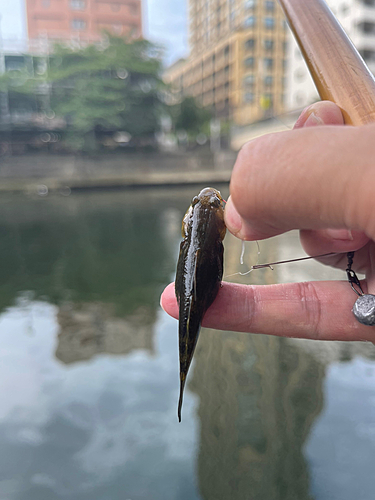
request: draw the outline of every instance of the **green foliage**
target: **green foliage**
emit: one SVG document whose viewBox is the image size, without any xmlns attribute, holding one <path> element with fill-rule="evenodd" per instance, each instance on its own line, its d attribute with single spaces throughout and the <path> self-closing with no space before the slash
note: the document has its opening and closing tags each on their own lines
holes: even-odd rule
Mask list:
<svg viewBox="0 0 375 500">
<path fill-rule="evenodd" d="M 63 135 L 70 148 L 80 151 L 91 151 L 97 148 L 96 134 L 106 132 L 125 131 L 134 138 L 149 136 L 158 131 L 159 119 L 163 105 L 159 98 L 161 92 L 165 87 L 160 77 L 161 67 L 161 53 L 158 47 L 145 40 L 127 41 L 123 38 L 107 35 L 107 42 L 100 45 L 92 45 L 79 49 L 73 49 L 57 44 L 50 58 L 24 56 L 25 63 L 23 68 L 6 72 L 0 76 L 0 92 L 6 92 L 13 106 L 20 107 L 25 111 L 45 112 L 66 119 L 68 127 Z"/>
<path fill-rule="evenodd" d="M 142 39 L 128 43 L 123 38 L 109 37 L 107 46 L 101 47 L 92 45 L 80 50 L 71 50 L 57 45 L 53 56 L 50 60 L 48 78 L 52 85 L 51 107 L 57 115 L 66 117 L 69 125 L 69 134 L 70 144 L 77 149 L 91 150 L 95 148 L 94 132 L 99 130 L 106 131 L 122 130 L 134 137 L 146 136 L 155 132 L 158 127 L 161 104 L 158 94 L 163 85 L 159 76 L 161 68 L 160 55 L 156 46 Z"/>
<path fill-rule="evenodd" d="M 24 56 L 24 68 L 5 72 L 0 78 L 0 92 L 7 92 L 11 111 L 39 113 L 43 112 L 48 116 L 55 116 L 66 120 L 67 126 L 62 135 L 65 142 L 72 150 L 83 152 L 94 152 L 98 147 L 98 138 L 119 131 L 125 132 L 135 139 L 153 136 L 158 129 L 161 115 L 166 113 L 172 116 L 174 131 L 186 131 L 189 138 L 195 141 L 196 136 L 201 133 L 209 134 L 209 123 L 212 116 L 210 111 L 200 107 L 192 97 L 186 97 L 179 103 L 167 107 L 165 103 L 168 88 L 160 78 L 162 68 L 160 48 L 145 40 L 127 41 L 120 37 L 115 37 L 108 34 L 106 42 L 77 49 L 72 49 L 62 45 L 56 45 L 52 54 L 47 58 L 42 56 L 38 57 Z"/>
<path fill-rule="evenodd" d="M 185 130 L 191 137 L 207 130 L 209 122 L 212 116 L 211 112 L 204 108 L 199 107 L 193 97 L 186 97 L 178 104 L 171 107 L 171 112 L 174 124 L 176 130 Z"/>
</svg>

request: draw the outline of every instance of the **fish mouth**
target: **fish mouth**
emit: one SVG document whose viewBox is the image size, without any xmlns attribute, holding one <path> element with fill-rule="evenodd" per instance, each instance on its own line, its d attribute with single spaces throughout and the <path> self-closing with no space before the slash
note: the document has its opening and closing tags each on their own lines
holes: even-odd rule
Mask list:
<svg viewBox="0 0 375 500">
<path fill-rule="evenodd" d="M 224 201 L 222 197 L 220 192 L 214 188 L 209 187 L 202 189 L 197 198 L 203 204 L 208 204 L 212 206 L 220 206 Z"/>
</svg>

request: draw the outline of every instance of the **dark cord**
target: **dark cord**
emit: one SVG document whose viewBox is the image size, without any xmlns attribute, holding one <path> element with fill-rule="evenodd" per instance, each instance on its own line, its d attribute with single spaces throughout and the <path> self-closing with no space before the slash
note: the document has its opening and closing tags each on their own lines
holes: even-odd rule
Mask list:
<svg viewBox="0 0 375 500">
<path fill-rule="evenodd" d="M 348 261 L 348 265 L 346 271 L 348 280 L 354 292 L 359 296 L 364 295 L 360 282 L 356 274 L 352 269 L 353 262 L 354 256 L 354 252 L 348 252 L 347 255 Z M 359 291 L 355 288 L 356 287 L 358 287 Z"/>
</svg>

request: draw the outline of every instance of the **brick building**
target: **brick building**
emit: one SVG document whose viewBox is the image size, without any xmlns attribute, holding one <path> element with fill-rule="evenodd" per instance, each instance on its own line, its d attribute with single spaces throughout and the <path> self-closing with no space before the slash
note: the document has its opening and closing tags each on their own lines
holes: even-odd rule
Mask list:
<svg viewBox="0 0 375 500">
<path fill-rule="evenodd" d="M 99 40 L 103 31 L 109 31 L 116 35 L 138 37 L 142 35 L 142 17 L 141 0 L 25 0 L 27 21 L 28 37 L 30 41 L 45 39 L 52 41 L 59 40 L 77 40 L 89 42 Z"/>
</svg>

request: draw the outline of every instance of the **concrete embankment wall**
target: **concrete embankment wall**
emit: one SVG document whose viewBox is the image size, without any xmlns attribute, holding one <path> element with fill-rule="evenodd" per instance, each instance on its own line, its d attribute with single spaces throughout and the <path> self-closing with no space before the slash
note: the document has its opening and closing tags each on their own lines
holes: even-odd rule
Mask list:
<svg viewBox="0 0 375 500">
<path fill-rule="evenodd" d="M 209 152 L 199 153 L 191 152 L 177 153 L 117 154 L 93 157 L 86 157 L 70 155 L 35 154 L 5 157 L 0 158 L 0 191 L 34 191 L 40 189 L 40 186 L 47 186 L 48 190 L 55 190 L 67 188 L 74 189 L 115 188 L 141 186 L 161 186 L 183 184 L 196 184 L 229 181 L 236 154 L 231 151 L 223 151 L 214 155 Z"/>
</svg>

